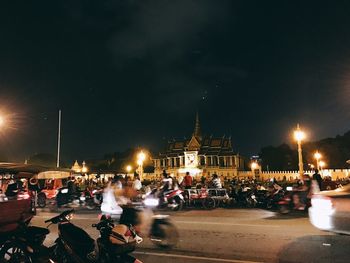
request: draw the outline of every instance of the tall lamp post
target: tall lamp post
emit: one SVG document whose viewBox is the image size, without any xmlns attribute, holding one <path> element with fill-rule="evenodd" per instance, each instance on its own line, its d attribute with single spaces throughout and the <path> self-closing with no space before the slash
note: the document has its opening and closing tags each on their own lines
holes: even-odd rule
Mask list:
<svg viewBox="0 0 350 263">
<path fill-rule="evenodd" d="M 143 163 L 146 157 L 145 153 L 142 150 L 137 156 L 137 163 L 139 167 L 139 171 L 140 179 L 141 183 L 143 180 Z"/>
<path fill-rule="evenodd" d="M 316 160 L 316 164 L 317 170 L 320 170 L 320 160 L 322 156 L 317 150 L 314 155 L 314 157 Z"/>
<path fill-rule="evenodd" d="M 297 128 L 294 132 L 294 137 L 297 142 L 298 147 L 298 151 L 299 169 L 299 173 L 300 177 L 302 177 L 304 173 L 303 165 L 302 152 L 302 140 L 305 139 L 305 134 L 300 128 L 299 124 L 298 123 Z"/>
<path fill-rule="evenodd" d="M 325 166 L 326 165 L 324 161 L 320 161 L 319 164 L 319 166 L 321 170 L 322 171 Z"/>
<path fill-rule="evenodd" d="M 4 117 L 0 116 L 0 128 L 4 126 L 5 125 L 5 121 Z"/>
<path fill-rule="evenodd" d="M 125 169 L 127 173 L 126 175 L 128 176 L 128 173 L 129 175 L 132 169 L 132 166 L 131 165 L 127 165 L 125 168 Z"/>
</svg>

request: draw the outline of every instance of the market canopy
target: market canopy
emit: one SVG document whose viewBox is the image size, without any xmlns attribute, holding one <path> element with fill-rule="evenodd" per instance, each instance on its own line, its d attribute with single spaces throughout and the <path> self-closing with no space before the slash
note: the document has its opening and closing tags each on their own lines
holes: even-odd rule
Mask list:
<svg viewBox="0 0 350 263">
<path fill-rule="evenodd" d="M 53 171 L 49 170 L 49 171 L 40 172 L 38 175 L 37 179 L 62 179 L 67 178 L 71 176 L 71 172 L 69 171 Z"/>
<path fill-rule="evenodd" d="M 29 178 L 33 176 L 34 175 L 51 170 L 55 170 L 54 169 L 37 165 L 26 164 L 16 163 L 0 163 L 0 175 L 4 175 L 5 177 L 10 174 L 12 175 L 16 175 L 17 178 Z M 59 169 L 55 171 L 64 172 L 67 172 L 71 170 L 63 169 Z"/>
</svg>

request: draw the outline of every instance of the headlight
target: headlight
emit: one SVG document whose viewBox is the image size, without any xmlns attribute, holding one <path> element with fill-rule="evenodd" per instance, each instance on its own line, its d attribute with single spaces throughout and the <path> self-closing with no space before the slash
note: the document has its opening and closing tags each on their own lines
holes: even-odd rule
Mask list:
<svg viewBox="0 0 350 263">
<path fill-rule="evenodd" d="M 289 191 L 293 191 L 293 187 L 289 186 L 285 188 L 287 189 L 285 190 Z"/>
<path fill-rule="evenodd" d="M 68 189 L 66 188 L 64 189 L 63 190 L 62 188 L 61 193 L 65 194 L 68 193 Z"/>
<path fill-rule="evenodd" d="M 145 199 L 144 203 L 146 206 L 150 206 L 154 207 L 159 205 L 159 200 L 157 199 L 152 198 L 149 198 Z"/>
<path fill-rule="evenodd" d="M 312 208 L 313 206 L 316 209 L 323 210 L 321 211 L 328 212 L 333 211 L 333 207 L 332 200 L 329 198 L 315 197 L 311 199 Z"/>
<path fill-rule="evenodd" d="M 86 200 L 85 196 L 81 196 L 80 199 L 81 201 L 85 201 Z"/>
</svg>

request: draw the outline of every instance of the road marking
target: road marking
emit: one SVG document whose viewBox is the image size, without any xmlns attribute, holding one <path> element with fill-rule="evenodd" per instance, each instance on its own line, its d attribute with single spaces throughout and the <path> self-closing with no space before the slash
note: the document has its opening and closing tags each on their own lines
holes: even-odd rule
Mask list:
<svg viewBox="0 0 350 263">
<path fill-rule="evenodd" d="M 194 224 L 211 225 L 217 225 L 234 226 L 245 226 L 250 227 L 248 226 L 255 227 L 271 227 L 278 228 L 281 226 L 275 225 L 266 225 L 254 224 L 250 224 L 232 223 L 227 223 L 213 222 L 209 222 L 191 221 L 178 221 L 174 220 L 175 223 L 186 224 Z"/>
<path fill-rule="evenodd" d="M 260 263 L 262 262 L 253 261 L 239 260 L 229 259 L 211 258 L 196 256 L 191 256 L 175 254 L 154 253 L 150 252 L 144 252 L 136 251 L 132 254 L 147 255 L 163 257 L 170 257 L 187 259 L 200 260 L 210 261 L 219 262 L 241 263 Z"/>
<path fill-rule="evenodd" d="M 185 224 L 193 224 L 210 225 L 214 225 L 233 226 L 237 226 L 256 227 L 263 227 L 274 228 L 278 228 L 281 226 L 275 225 L 264 225 L 256 224 L 228 223 L 213 222 L 193 221 L 184 221 L 172 220 L 176 223 Z M 90 220 L 97 220 L 97 215 L 95 219 L 95 217 L 84 217 L 79 215 L 75 215 L 74 214 L 73 219 Z M 51 215 L 36 215 L 36 217 L 47 219 L 54 217 Z"/>
</svg>

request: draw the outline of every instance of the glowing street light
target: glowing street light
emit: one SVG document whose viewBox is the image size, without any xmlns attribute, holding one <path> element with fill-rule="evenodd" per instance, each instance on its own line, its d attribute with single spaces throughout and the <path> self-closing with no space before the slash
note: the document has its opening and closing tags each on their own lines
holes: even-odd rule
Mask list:
<svg viewBox="0 0 350 263">
<path fill-rule="evenodd" d="M 144 152 L 142 150 L 138 155 L 138 160 L 141 160 L 143 162 L 145 160 L 146 156 Z"/>
<path fill-rule="evenodd" d="M 317 150 L 314 155 L 315 160 L 316 158 L 317 166 L 318 171 L 320 168 L 320 160 L 322 156 Z"/>
<path fill-rule="evenodd" d="M 127 165 L 126 168 L 127 173 L 130 173 L 132 169 L 132 166 L 131 165 Z"/>
<path fill-rule="evenodd" d="M 257 162 L 252 162 L 251 164 L 251 168 L 253 171 L 257 169 L 258 169 L 258 165 Z"/>
<path fill-rule="evenodd" d="M 308 164 L 311 169 L 314 169 L 316 167 L 312 164 Z"/>
<path fill-rule="evenodd" d="M 298 147 L 298 151 L 299 167 L 299 172 L 300 178 L 302 178 L 304 171 L 303 167 L 302 150 L 302 142 L 305 138 L 306 137 L 305 134 L 300 128 L 299 124 L 298 123 L 297 128 L 294 132 L 294 137 L 297 142 Z"/>
<path fill-rule="evenodd" d="M 0 127 L 4 126 L 5 122 L 5 121 L 4 117 L 0 116 Z"/>
<path fill-rule="evenodd" d="M 325 167 L 326 163 L 324 161 L 320 161 L 319 164 L 319 168 L 320 166 L 321 170 Z"/>
</svg>

